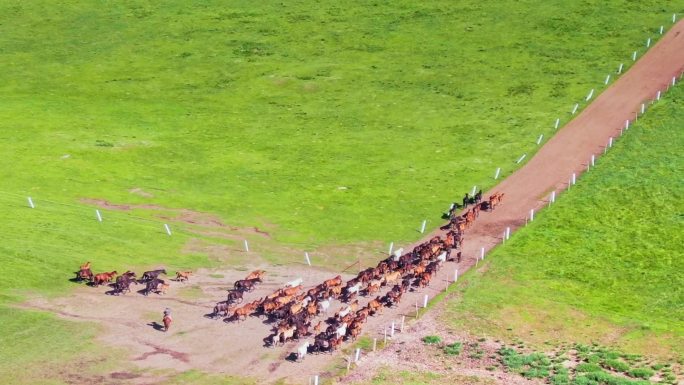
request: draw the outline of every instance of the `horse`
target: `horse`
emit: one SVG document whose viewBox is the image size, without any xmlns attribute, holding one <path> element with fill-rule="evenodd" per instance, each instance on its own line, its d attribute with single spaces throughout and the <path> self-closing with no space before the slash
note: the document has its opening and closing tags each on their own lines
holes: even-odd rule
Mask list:
<svg viewBox="0 0 684 385">
<path fill-rule="evenodd" d="M 159 274 L 167 274 L 165 269 L 157 269 L 159 270 L 148 271 L 144 272 L 141 278 L 141 283 L 152 280 L 157 278 Z"/>
<path fill-rule="evenodd" d="M 262 281 L 258 278 L 254 278 L 254 279 L 243 280 L 239 280 L 234 283 L 234 288 L 235 290 L 246 291 L 250 292 L 254 290 L 256 283 L 257 283 Z"/>
<path fill-rule="evenodd" d="M 190 275 L 192 275 L 192 272 L 190 271 L 178 271 L 176 274 L 176 281 L 180 281 L 182 282 L 184 281 L 189 280 Z"/>
<path fill-rule="evenodd" d="M 261 281 L 265 273 L 265 271 L 263 270 L 256 270 L 252 272 L 244 279 L 247 280 L 258 278 Z"/>
<path fill-rule="evenodd" d="M 329 279 L 323 282 L 326 288 L 329 288 L 341 285 L 342 283 L 342 279 L 340 275 L 337 276 L 331 279 Z"/>
<path fill-rule="evenodd" d="M 105 283 L 109 283 L 113 277 L 119 274 L 115 271 L 114 271 L 107 273 L 103 273 L 97 274 L 93 276 L 91 281 L 94 286 L 98 286 Z"/>
<path fill-rule="evenodd" d="M 172 322 L 172 317 L 171 319 L 170 315 L 166 315 L 163 317 L 163 321 L 164 327 L 163 331 L 166 332 L 168 331 L 170 326 Z"/>
<path fill-rule="evenodd" d="M 130 283 L 135 282 L 136 275 L 134 272 L 128 271 L 127 272 L 116 278 L 115 285 L 115 294 L 125 294 L 126 291 L 130 291 Z"/>
<path fill-rule="evenodd" d="M 305 343 L 298 347 L 297 352 L 297 359 L 298 361 L 303 360 L 306 355 L 308 351 L 308 349 L 311 344 L 309 341 L 306 341 Z"/>
<path fill-rule="evenodd" d="M 92 281 L 93 277 L 93 274 L 89 267 L 85 269 L 81 269 L 77 272 L 76 273 L 76 281 L 80 281 L 87 280 Z"/>
<path fill-rule="evenodd" d="M 163 280 L 156 278 L 152 280 L 147 282 L 146 287 L 143 293 L 146 297 L 152 290 L 158 294 L 165 294 L 167 289 L 169 285 Z"/>
<path fill-rule="evenodd" d="M 228 293 L 226 301 L 230 303 L 241 303 L 243 300 L 243 292 L 239 290 L 233 290 Z"/>
<path fill-rule="evenodd" d="M 220 314 L 222 311 L 224 316 L 227 316 L 229 311 L 232 310 L 231 307 L 232 304 L 228 301 L 223 301 L 216 303 L 216 304 L 210 317 L 213 318 L 220 316 Z"/>
<path fill-rule="evenodd" d="M 79 270 L 90 270 L 91 266 L 91 261 L 90 263 L 89 261 L 84 264 L 80 266 Z"/>
</svg>

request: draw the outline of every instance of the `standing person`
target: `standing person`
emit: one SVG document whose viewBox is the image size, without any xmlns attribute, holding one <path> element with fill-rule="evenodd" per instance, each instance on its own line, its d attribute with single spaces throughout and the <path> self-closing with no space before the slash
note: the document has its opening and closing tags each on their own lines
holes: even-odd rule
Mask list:
<svg viewBox="0 0 684 385">
<path fill-rule="evenodd" d="M 170 308 L 166 308 L 163 313 L 163 320 L 164 328 L 164 332 L 167 332 L 172 321 L 171 314 L 171 310 Z"/>
<path fill-rule="evenodd" d="M 467 208 L 468 204 L 470 200 L 469 194 L 467 193 L 466 193 L 463 199 L 463 209 Z"/>
</svg>

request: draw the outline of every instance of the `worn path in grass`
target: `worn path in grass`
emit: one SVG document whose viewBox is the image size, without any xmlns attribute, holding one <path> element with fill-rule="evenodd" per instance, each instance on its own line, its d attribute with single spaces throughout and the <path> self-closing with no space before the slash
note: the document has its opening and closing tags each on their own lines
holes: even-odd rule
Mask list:
<svg viewBox="0 0 684 385">
<path fill-rule="evenodd" d="M 564 127 L 524 166 L 485 194 L 485 198 L 495 192 L 505 194 L 503 203 L 492 212 L 482 214 L 468 231 L 463 247 L 464 260 L 459 268 L 464 271 L 475 263 L 482 246 L 487 251 L 502 241 L 504 231 L 508 226 L 513 231 L 526 223 L 532 209 L 536 211 L 549 203 L 550 193 L 554 191 L 559 192 L 569 187 L 570 176 L 574 173 L 578 175 L 586 171 L 592 155 L 598 160 L 612 136 L 617 141 L 627 120 L 633 120 L 644 102 L 647 107 L 659 91 L 665 92 L 674 77 L 680 78 L 684 70 L 684 21 L 679 21 L 668 34 L 627 72 L 574 119 Z M 441 230 L 424 237 L 421 242 L 437 235 L 445 235 Z"/>
</svg>

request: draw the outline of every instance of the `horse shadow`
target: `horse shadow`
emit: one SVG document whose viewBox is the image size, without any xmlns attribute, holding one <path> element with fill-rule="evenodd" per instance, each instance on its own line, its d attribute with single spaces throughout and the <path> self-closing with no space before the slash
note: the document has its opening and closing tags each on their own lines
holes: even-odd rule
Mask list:
<svg viewBox="0 0 684 385">
<path fill-rule="evenodd" d="M 298 360 L 297 353 L 293 352 L 292 352 L 287 356 L 286 356 L 285 360 L 291 362 L 298 362 Z"/>
<path fill-rule="evenodd" d="M 153 328 L 158 331 L 164 331 L 164 325 L 161 324 L 155 321 L 148 323 L 147 325 L 152 327 Z"/>
</svg>

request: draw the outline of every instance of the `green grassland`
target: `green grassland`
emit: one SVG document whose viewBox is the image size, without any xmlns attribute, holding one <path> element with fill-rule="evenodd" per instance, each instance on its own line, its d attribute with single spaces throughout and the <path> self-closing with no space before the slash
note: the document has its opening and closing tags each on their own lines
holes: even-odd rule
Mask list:
<svg viewBox="0 0 684 385">
<path fill-rule="evenodd" d="M 67 280 L 78 265 L 90 259 L 100 272 L 164 265 L 169 269 L 244 263 L 250 256 L 237 253 L 226 262 L 201 252 L 181 252 L 192 238 L 234 247 L 231 240 L 199 235 L 188 225 L 175 224 L 173 237 L 163 234 L 161 216 L 174 212 L 155 210 L 124 212 L 104 210 L 105 222 L 95 222 L 93 207 L 80 203 L 82 198 L 101 198 L 117 203 L 152 204 L 171 209 L 185 208 L 217 215 L 224 222 L 235 226 L 268 228 L 275 242 L 306 247 L 414 240 L 419 222 L 427 217 L 434 228 L 444 207 L 474 185 L 490 187 L 496 166 L 509 175 L 519 154 L 534 152 L 537 134 L 551 135 L 554 119 L 568 120 L 571 106 L 602 80 L 637 49 L 678 11 L 684 10 L 677 2 L 641 1 L 531 2 L 395 2 L 384 4 L 344 2 L 164 2 L 28 2 L 0 2 L 0 50 L 4 67 L 0 74 L 0 228 L 0 335 L 9 337 L 0 344 L 0 383 L 34 383 L 58 366 L 69 373 L 100 369 L 96 360 L 117 356 L 93 345 L 96 325 L 67 323 L 49 314 L 19 310 L 9 305 L 30 294 L 56 295 L 74 285 Z M 37 209 L 26 209 L 26 196 L 35 197 Z M 278 251 L 270 249 L 267 261 L 280 262 Z M 154 196 L 130 194 L 137 187 Z M 350 256 L 342 252 L 337 263 Z M 49 380 L 59 384 L 61 374 Z"/>
<path fill-rule="evenodd" d="M 607 155 L 552 207 L 544 210 L 535 221 L 515 234 L 509 243 L 495 249 L 480 272 L 473 272 L 459 296 L 448 303 L 448 322 L 454 326 L 500 337 L 517 338 L 539 345 L 556 341 L 589 343 L 595 341 L 623 347 L 627 352 L 682 359 L 684 352 L 684 261 L 681 247 L 684 243 L 682 213 L 684 209 L 684 185 L 679 175 L 684 167 L 681 152 L 684 140 L 680 125 L 684 118 L 684 88 L 677 86 L 625 135 Z"/>
</svg>

